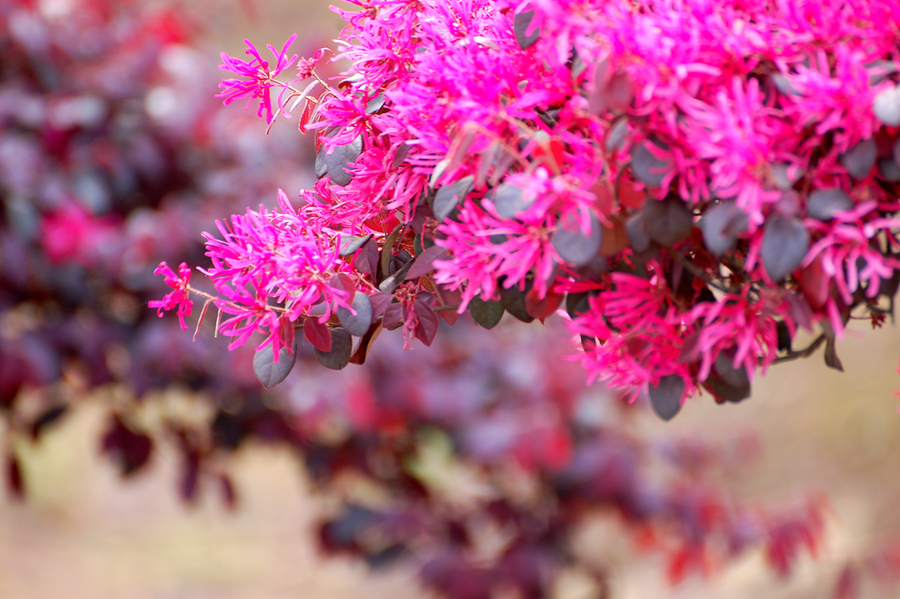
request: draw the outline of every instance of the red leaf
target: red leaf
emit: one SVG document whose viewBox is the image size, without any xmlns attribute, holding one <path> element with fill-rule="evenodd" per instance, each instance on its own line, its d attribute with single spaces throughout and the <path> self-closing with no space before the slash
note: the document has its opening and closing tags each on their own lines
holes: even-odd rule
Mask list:
<svg viewBox="0 0 900 599">
<path fill-rule="evenodd" d="M 347 301 L 349 304 L 353 301 L 356 290 L 356 286 L 350 277 L 343 273 L 336 273 L 328 284 L 335 289 L 341 289 L 345 291 L 349 294 Z"/>
<path fill-rule="evenodd" d="M 533 288 L 526 294 L 525 301 L 525 307 L 528 314 L 534 318 L 542 320 L 542 321 L 552 315 L 558 308 L 564 296 L 550 292 L 543 298 L 538 297 L 537 288 Z"/>
<path fill-rule="evenodd" d="M 317 317 L 311 316 L 304 321 L 304 332 L 306 337 L 315 348 L 323 352 L 329 352 L 331 349 L 331 335 L 327 325 L 319 322 Z"/>
</svg>

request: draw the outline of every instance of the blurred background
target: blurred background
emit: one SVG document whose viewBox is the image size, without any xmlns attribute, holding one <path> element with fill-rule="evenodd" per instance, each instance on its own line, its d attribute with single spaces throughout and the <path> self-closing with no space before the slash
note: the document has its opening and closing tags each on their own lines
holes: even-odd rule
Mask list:
<svg viewBox="0 0 900 599">
<path fill-rule="evenodd" d="M 375 362 L 337 374 L 323 371 L 306 351 L 288 381 L 270 394 L 255 381 L 247 351 L 228 352 L 207 322 L 194 342 L 172 316 L 161 320 L 145 304 L 166 292 L 152 272 L 160 260 L 204 265 L 200 233 L 234 212 L 273 201 L 279 187 L 293 198 L 312 183 L 313 139 L 299 135 L 292 120 L 280 120 L 266 137 L 264 121 L 238 103 L 225 110 L 214 96 L 220 76 L 218 52 L 242 56 L 245 37 L 261 48 L 300 34 L 291 51 L 307 56 L 339 35 L 341 23 L 323 1 L 157 2 L 82 0 L 0 0 L 0 443 L 5 483 L 0 506 L 0 598 L 153 598 L 422 597 L 451 584 L 430 570 L 432 586 L 422 586 L 417 560 L 402 560 L 345 530 L 356 515 L 419 504 L 392 496 L 396 483 L 409 495 L 428 497 L 427 522 L 450 522 L 487 497 L 501 496 L 527 513 L 545 509 L 520 497 L 549 498 L 566 506 L 572 484 L 552 487 L 588 441 L 615 439 L 616 455 L 637 446 L 641 465 L 628 466 L 628 494 L 602 495 L 564 533 L 581 567 L 557 571 L 548 593 L 556 598 L 589 599 L 605 592 L 585 570 L 599 569 L 609 597 L 820 597 L 832 595 L 848 564 L 869 565 L 891 553 L 900 533 L 900 416 L 898 412 L 900 337 L 894 327 L 873 331 L 863 322 L 838 346 L 845 373 L 826 369 L 820 356 L 780 366 L 755 383 L 752 398 L 738 405 L 717 406 L 708 396 L 692 399 L 673 422 L 663 424 L 644 405 L 628 406 L 599 386 L 587 389 L 556 328 L 505 320 L 490 335 L 460 322 L 436 347 L 403 353 L 396 335 L 383 335 Z M 801 552 L 789 577 L 778 577 L 760 548 L 711 566 L 707 577 L 692 573 L 673 585 L 663 523 L 650 536 L 642 516 L 630 512 L 639 496 L 655 506 L 711 485 L 753 506 L 790 506 L 812 501 L 823 510 L 824 528 L 816 557 Z M 866 596 L 892 596 L 875 582 L 864 578 L 859 589 Z M 506 531 L 465 547 L 502 546 Z M 500 586 L 491 596 L 520 597 L 525 591 Z M 420 542 L 434 554 L 436 534 Z"/>
</svg>

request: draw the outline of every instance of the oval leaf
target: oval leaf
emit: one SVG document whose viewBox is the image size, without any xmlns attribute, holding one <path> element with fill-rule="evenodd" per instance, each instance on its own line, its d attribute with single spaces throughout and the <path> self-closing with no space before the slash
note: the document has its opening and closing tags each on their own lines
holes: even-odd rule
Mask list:
<svg viewBox="0 0 900 599">
<path fill-rule="evenodd" d="M 351 304 L 356 313 L 355 315 L 345 307 L 339 306 L 337 312 L 338 318 L 344 329 L 352 335 L 357 336 L 363 336 L 368 332 L 373 320 L 373 306 L 368 296 L 361 292 L 355 294 L 354 298 Z"/>
<path fill-rule="evenodd" d="M 447 254 L 448 250 L 444 247 L 440 247 L 435 245 L 423 251 L 420 255 L 416 257 L 415 262 L 406 274 L 406 280 L 412 280 L 428 274 L 436 269 L 431 265 L 434 260 L 442 258 Z"/>
<path fill-rule="evenodd" d="M 807 203 L 807 212 L 809 216 L 821 220 L 829 220 L 839 213 L 853 208 L 853 202 L 849 196 L 841 189 L 837 188 L 830 188 L 828 189 L 817 189 L 810 194 Z"/>
<path fill-rule="evenodd" d="M 296 343 L 293 348 L 282 347 L 278 354 L 278 362 L 275 361 L 275 353 L 272 347 L 267 347 L 256 352 L 253 359 L 253 365 L 254 373 L 259 381 L 267 388 L 271 388 L 283 381 L 288 376 L 296 361 Z"/>
<path fill-rule="evenodd" d="M 416 301 L 414 305 L 414 312 L 417 318 L 417 323 L 415 329 L 415 337 L 427 346 L 431 345 L 435 337 L 439 325 L 439 321 L 437 315 L 432 308 L 421 301 Z"/>
<path fill-rule="evenodd" d="M 562 302 L 563 296 L 549 292 L 542 299 L 537 292 L 537 288 L 532 288 L 525 298 L 525 308 L 529 315 L 542 321 L 549 317 L 555 312 Z"/>
<path fill-rule="evenodd" d="M 640 211 L 628 217 L 625 223 L 625 233 L 632 248 L 636 253 L 640 253 L 649 249 L 651 242 L 650 236 L 646 232 L 644 214 Z"/>
<path fill-rule="evenodd" d="M 349 363 L 352 353 L 352 337 L 347 331 L 341 328 L 331 329 L 331 350 L 327 352 L 316 349 L 315 354 L 320 363 L 327 368 L 334 370 L 340 370 L 346 367 Z"/>
<path fill-rule="evenodd" d="M 768 219 L 764 229 L 761 253 L 763 264 L 770 278 L 775 282 L 779 282 L 785 278 L 800 265 L 809 247 L 809 233 L 799 219 L 776 215 Z"/>
<path fill-rule="evenodd" d="M 652 142 L 644 141 L 636 147 L 632 153 L 631 165 L 635 176 L 642 182 L 651 187 L 659 187 L 672 166 L 670 162 L 656 157 L 647 147 Z"/>
<path fill-rule="evenodd" d="M 501 285 L 500 290 L 501 302 L 505 310 L 517 319 L 523 322 L 528 323 L 533 322 L 534 318 L 528 313 L 525 303 L 525 297 L 528 290 L 522 290 L 515 286 L 511 288 L 506 288 Z"/>
<path fill-rule="evenodd" d="M 871 138 L 860 142 L 840 157 L 840 162 L 854 178 L 859 179 L 866 177 L 873 167 L 877 157 L 877 143 Z"/>
<path fill-rule="evenodd" d="M 581 266 L 590 262 L 598 255 L 602 242 L 602 228 L 596 216 L 591 218 L 591 233 L 585 236 L 575 215 L 570 213 L 564 217 L 551 237 L 551 244 L 562 259 L 573 266 Z"/>
<path fill-rule="evenodd" d="M 735 247 L 737 236 L 746 231 L 748 224 L 748 215 L 733 203 L 729 201 L 715 204 L 705 212 L 699 224 L 701 228 L 705 245 L 714 254 L 721 255 Z"/>
<path fill-rule="evenodd" d="M 504 218 L 513 218 L 519 213 L 527 209 L 534 201 L 534 197 L 526 198 L 524 189 L 515 186 L 507 183 L 504 183 L 490 191 L 487 197 L 493 204 L 498 214 Z"/>
<path fill-rule="evenodd" d="M 677 198 L 666 198 L 660 201 L 648 200 L 644 208 L 644 228 L 651 239 L 664 246 L 672 245 L 687 238 L 693 229 L 693 217 L 684 202 Z"/>
<path fill-rule="evenodd" d="M 737 403 L 751 396 L 751 385 L 744 365 L 736 369 L 733 365 L 733 352 L 727 351 L 718 355 L 708 378 L 703 384 L 715 397 L 718 403 L 730 402 Z"/>
<path fill-rule="evenodd" d="M 312 316 L 308 316 L 304 323 L 304 332 L 305 336 L 316 350 L 327 352 L 331 350 L 331 336 L 327 324 L 319 322 L 318 317 Z"/>
<path fill-rule="evenodd" d="M 347 144 L 334 147 L 330 153 L 320 151 L 316 157 L 315 171 L 318 178 L 329 176 L 334 184 L 341 186 L 345 186 L 351 182 L 353 177 L 352 171 L 348 170 L 349 164 L 355 162 L 362 153 L 362 137 L 359 136 Z"/>
<path fill-rule="evenodd" d="M 873 101 L 873 110 L 876 117 L 886 125 L 893 127 L 900 126 L 900 87 L 894 87 L 878 94 Z"/>
<path fill-rule="evenodd" d="M 534 10 L 528 10 L 515 15 L 514 20 L 514 31 L 517 43 L 522 50 L 526 49 L 533 45 L 540 37 L 540 30 L 536 27 L 529 35 L 527 32 L 535 15 Z"/>
<path fill-rule="evenodd" d="M 489 330 L 495 327 L 500 321 L 503 315 L 504 311 L 503 305 L 498 301 L 491 300 L 485 301 L 479 297 L 475 297 L 470 301 L 469 306 L 472 316 L 476 323 L 482 327 Z"/>
<path fill-rule="evenodd" d="M 438 221 L 442 221 L 446 219 L 461 202 L 462 202 L 472 189 L 474 181 L 474 177 L 470 175 L 442 187 L 437 192 L 435 196 L 433 210 L 435 217 Z"/>
<path fill-rule="evenodd" d="M 900 181 L 900 166 L 891 158 L 886 157 L 879 159 L 878 163 L 880 175 L 885 181 L 895 183 Z"/>
<path fill-rule="evenodd" d="M 361 237 L 346 235 L 341 235 L 340 240 L 340 256 L 344 257 L 352 255 L 370 239 L 372 238 L 372 233 Z"/>
<path fill-rule="evenodd" d="M 671 420 L 681 409 L 682 405 L 681 401 L 686 386 L 684 380 L 678 375 L 673 374 L 661 378 L 657 386 L 650 386 L 649 391 L 649 397 L 653 410 L 662 420 L 667 421 Z"/>
</svg>

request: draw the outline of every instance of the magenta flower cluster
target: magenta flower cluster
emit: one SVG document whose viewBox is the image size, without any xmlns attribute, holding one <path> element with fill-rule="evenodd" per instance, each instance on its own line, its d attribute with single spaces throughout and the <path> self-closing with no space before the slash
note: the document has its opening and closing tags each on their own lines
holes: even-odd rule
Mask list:
<svg viewBox="0 0 900 599">
<path fill-rule="evenodd" d="M 298 78 L 316 78 L 304 91 L 274 79 L 295 61 L 283 47 L 272 70 L 250 46 L 251 63 L 223 56 L 223 67 L 240 77 L 223 82 L 226 103 L 238 98 L 258 99 L 266 120 L 303 105 L 300 128 L 317 131 L 319 181 L 298 214 L 282 196 L 279 213 L 249 213 L 207 240 L 220 309 L 233 316 L 220 329 L 241 343 L 255 330 L 288 344 L 291 335 L 276 333 L 302 323 L 319 303 L 318 321 L 333 331 L 348 325 L 331 312 L 348 302 L 347 289 L 330 278 L 344 272 L 364 296 L 380 291 L 363 338 L 379 330 L 392 304 L 408 304 L 411 291 L 432 309 L 471 313 L 482 326 L 492 327 L 504 311 L 522 320 L 545 319 L 565 303 L 570 332 L 579 336 L 586 374 L 634 394 L 647 392 L 661 417 L 672 417 L 685 399 L 705 387 L 719 402 L 747 398 L 754 375 L 775 363 L 809 355 L 824 344 L 827 365 L 841 368 L 835 347 L 851 317 L 883 323 L 900 283 L 900 202 L 900 0 L 570 0 L 409 2 L 401 0 L 352 0 L 358 12 L 335 9 L 347 22 L 335 57 L 350 64 L 343 76 L 325 82 L 313 71 L 323 52 L 300 62 Z M 812 344 L 795 350 L 793 340 L 800 328 L 814 332 Z M 269 89 L 281 89 L 273 112 Z M 390 322 L 414 331 L 417 322 Z"/>
</svg>

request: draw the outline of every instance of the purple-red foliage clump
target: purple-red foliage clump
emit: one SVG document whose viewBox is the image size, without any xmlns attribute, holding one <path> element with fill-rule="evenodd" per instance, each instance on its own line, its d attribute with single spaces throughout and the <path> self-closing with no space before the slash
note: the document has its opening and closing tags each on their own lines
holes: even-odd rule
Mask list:
<svg viewBox="0 0 900 599">
<path fill-rule="evenodd" d="M 325 51 L 300 61 L 296 79 L 284 75 L 296 57 L 271 47 L 273 67 L 250 45 L 250 63 L 223 55 L 223 68 L 238 76 L 221 84 L 224 99 L 256 99 L 267 121 L 299 111 L 299 129 L 316 131 L 318 183 L 295 204 L 280 196 L 278 208 L 232 216 L 206 244 L 213 266 L 205 272 L 220 294 L 205 296 L 231 318 L 219 329 L 242 344 L 254 331 L 264 335 L 258 347 L 290 348 L 300 328 L 333 368 L 364 360 L 374 337 L 383 329 L 402 328 L 407 346 L 415 337 L 430 345 L 440 316 L 450 323 L 467 310 L 488 329 L 506 312 L 521 320 L 546 319 L 565 303 L 568 332 L 581 338 L 580 358 L 588 375 L 630 395 L 648 392 L 657 413 L 668 420 L 687 398 L 706 388 L 719 403 L 748 398 L 753 378 L 773 364 L 809 355 L 824 344 L 826 364 L 841 370 L 835 347 L 851 318 L 867 319 L 879 327 L 891 312 L 900 281 L 898 191 L 900 172 L 899 1 L 893 0 L 736 1 L 491 1 L 421 2 L 356 0 L 357 13 L 334 8 L 347 22 L 334 59 L 349 65 L 341 76 L 324 79 L 314 71 Z M 330 350 L 332 338 L 349 334 L 363 342 Z M 800 349 L 792 345 L 801 328 L 812 333 L 813 342 Z M 187 294 L 168 303 L 186 313 Z"/>
<path fill-rule="evenodd" d="M 234 401 L 236 395 L 248 403 L 264 403 L 250 364 L 252 353 L 232 353 L 206 337 L 193 344 L 174 321 L 161 320 L 143 308 L 148 302 L 160 309 L 177 309 L 184 318 L 189 312 L 188 269 L 159 269 L 169 287 L 151 273 L 160 262 L 193 263 L 204 258 L 201 234 L 216 213 L 235 210 L 251 198 L 267 197 L 274 189 L 271 180 L 306 160 L 302 150 L 273 136 L 260 146 L 253 116 L 223 109 L 212 95 L 216 85 L 215 62 L 195 46 L 198 25 L 173 6 L 94 0 L 56 3 L 17 0 L 0 3 L 0 225 L 0 418 L 4 435 L 1 452 L 9 488 L 27 496 L 28 482 L 16 449 L 22 439 L 36 441 L 82 402 L 91 389 L 115 384 L 136 402 L 121 401 L 112 407 L 100 446 L 126 476 L 152 462 L 156 443 L 134 415 L 140 402 L 177 382 L 206 392 L 214 406 Z M 165 288 L 174 294 L 158 301 Z"/>
</svg>

